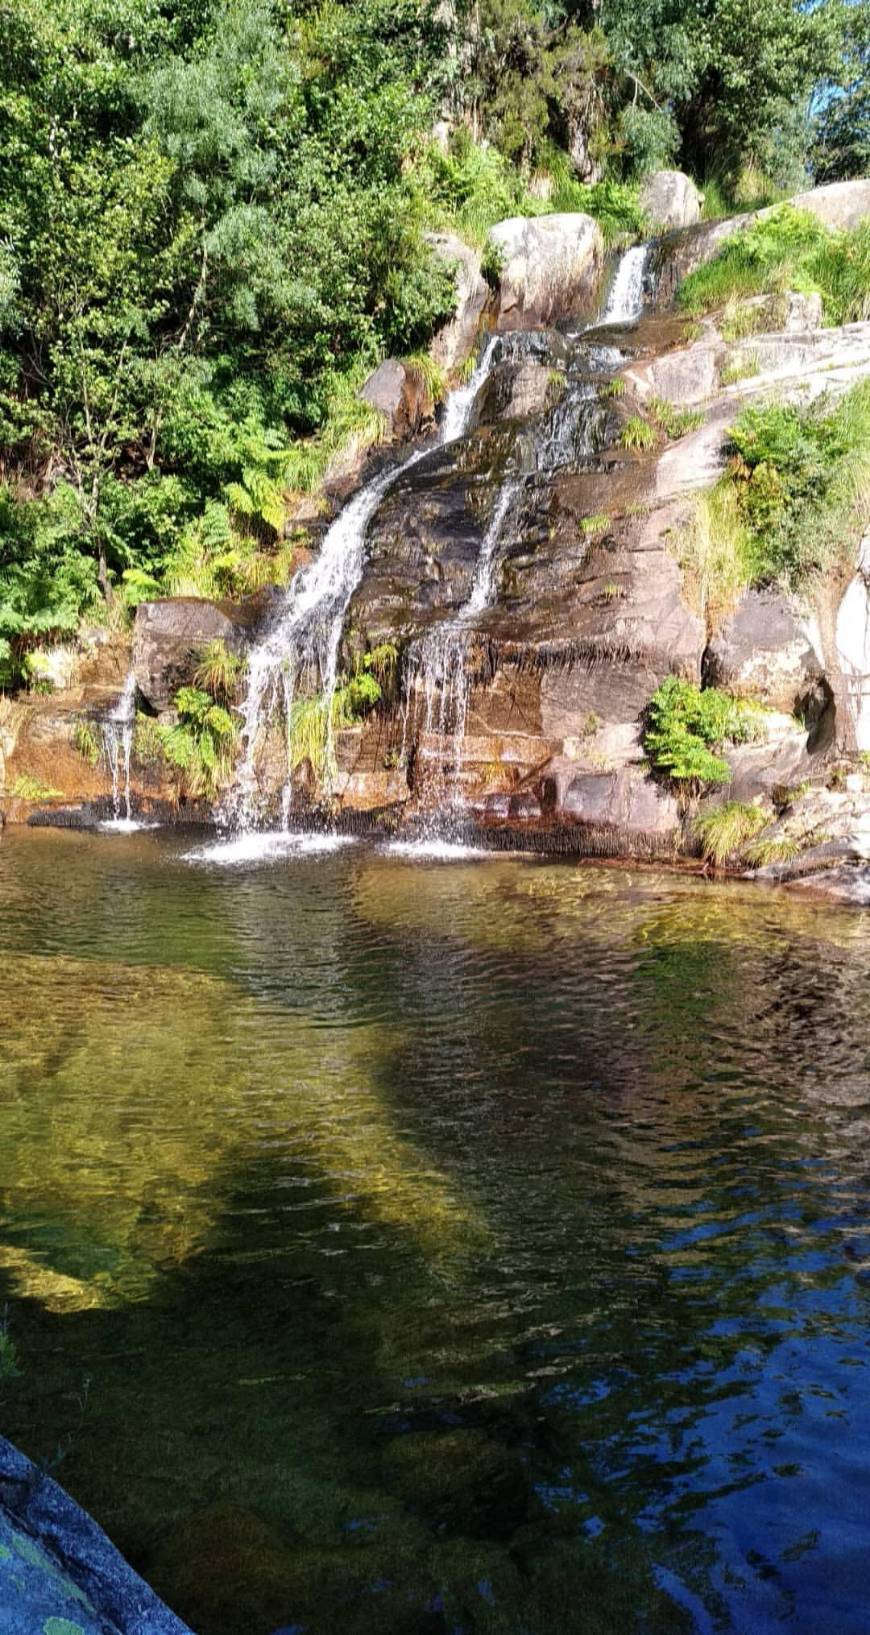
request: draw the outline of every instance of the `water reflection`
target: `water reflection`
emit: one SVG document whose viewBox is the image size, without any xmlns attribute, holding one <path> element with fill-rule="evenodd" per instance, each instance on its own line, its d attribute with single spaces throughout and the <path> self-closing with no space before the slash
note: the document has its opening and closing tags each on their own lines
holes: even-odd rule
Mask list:
<svg viewBox="0 0 870 1635">
<path fill-rule="evenodd" d="M 6 836 L 0 849 L 0 932 L 5 983 L 0 1033 L 0 1271 L 24 1373 L 5 1393 L 4 1428 L 38 1458 L 64 1454 L 61 1476 L 201 1635 L 262 1635 L 297 1623 L 312 1631 L 610 1632 L 697 1629 L 863 1632 L 868 1482 L 859 1453 L 870 1430 L 865 1266 L 870 1268 L 866 1173 L 870 935 L 860 915 L 663 875 L 499 859 L 418 867 L 359 845 L 332 857 L 297 857 L 252 871 L 191 866 L 165 837 Z"/>
</svg>

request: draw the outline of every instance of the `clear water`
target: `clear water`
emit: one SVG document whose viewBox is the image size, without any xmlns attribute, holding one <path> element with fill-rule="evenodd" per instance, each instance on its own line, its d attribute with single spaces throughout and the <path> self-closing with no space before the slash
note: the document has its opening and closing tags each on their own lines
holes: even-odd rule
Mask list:
<svg viewBox="0 0 870 1635">
<path fill-rule="evenodd" d="M 0 843 L 0 1292 L 21 1373 L 0 1383 L 3 1431 L 56 1472 L 198 1634 L 430 1635 L 672 1635 L 683 1631 L 858 1635 L 866 1631 L 870 1410 L 868 1167 L 870 918 L 791 897 L 664 874 L 506 858 L 414 859 L 360 841 L 327 854 L 286 847 L 229 868 L 186 838 L 7 832 Z"/>
</svg>

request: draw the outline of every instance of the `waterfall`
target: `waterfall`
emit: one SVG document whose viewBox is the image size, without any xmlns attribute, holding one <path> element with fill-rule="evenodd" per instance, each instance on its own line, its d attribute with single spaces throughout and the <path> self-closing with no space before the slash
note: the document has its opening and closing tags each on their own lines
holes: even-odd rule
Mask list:
<svg viewBox="0 0 870 1635">
<path fill-rule="evenodd" d="M 331 702 L 337 686 L 339 651 L 347 610 L 364 568 L 367 529 L 388 491 L 431 450 L 416 449 L 397 465 L 381 472 L 351 499 L 328 530 L 317 558 L 293 577 L 274 621 L 249 656 L 247 695 L 241 708 L 243 759 L 223 815 L 235 829 L 250 830 L 257 822 L 258 793 L 256 761 L 262 730 L 274 709 L 281 709 L 287 722 L 300 684 L 310 693 L 319 689 L 324 698 L 327 764 L 331 764 L 333 728 Z M 441 423 L 439 442 L 442 446 L 461 437 L 466 430 L 475 399 L 492 366 L 496 350 L 494 337 L 487 345 L 467 385 L 450 394 Z M 292 775 L 289 765 L 283 802 L 285 828 L 292 796 Z"/>
<path fill-rule="evenodd" d="M 641 244 L 633 247 L 624 252 L 619 260 L 604 308 L 598 321 L 602 325 L 609 325 L 633 323 L 641 316 L 644 304 L 645 280 L 652 246 Z"/>
<path fill-rule="evenodd" d="M 454 617 L 441 625 L 412 647 L 406 666 L 403 738 L 407 736 L 412 697 L 422 692 L 425 706 L 424 730 L 452 736 L 453 778 L 457 781 L 461 768 L 462 743 L 465 735 L 471 684 L 467 661 L 474 630 L 473 621 L 495 598 L 498 551 L 512 506 L 521 486 L 521 478 L 507 478 L 502 486 L 483 538 L 469 595 Z"/>
<path fill-rule="evenodd" d="M 104 750 L 111 774 L 113 825 L 128 826 L 132 824 L 132 809 L 130 779 L 130 765 L 135 723 L 137 686 L 132 669 L 126 678 L 123 690 L 116 704 L 103 721 L 102 731 Z"/>
<path fill-rule="evenodd" d="M 493 334 L 489 339 L 467 384 L 451 393 L 446 404 L 440 428 L 440 439 L 443 445 L 452 442 L 465 434 L 477 396 L 496 360 L 496 353 L 500 345 L 501 337 Z"/>
</svg>

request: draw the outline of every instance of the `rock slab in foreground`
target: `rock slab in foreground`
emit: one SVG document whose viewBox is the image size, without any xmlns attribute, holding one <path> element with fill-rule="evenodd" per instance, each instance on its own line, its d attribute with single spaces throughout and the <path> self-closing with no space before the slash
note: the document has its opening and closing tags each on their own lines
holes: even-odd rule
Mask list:
<svg viewBox="0 0 870 1635">
<path fill-rule="evenodd" d="M 0 1436 L 0 1629 L 4 1635 L 190 1635 L 190 1631 L 160 1600 L 127 1563 L 93 1519 L 52 1479 L 45 1476 L 4 1438 Z"/>
</svg>

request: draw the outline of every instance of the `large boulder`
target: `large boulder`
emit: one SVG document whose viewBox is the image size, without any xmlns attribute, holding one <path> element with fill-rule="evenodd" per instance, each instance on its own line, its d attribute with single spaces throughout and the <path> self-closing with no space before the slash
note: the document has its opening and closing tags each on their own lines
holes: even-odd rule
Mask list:
<svg viewBox="0 0 870 1635">
<path fill-rule="evenodd" d="M 244 612 L 235 604 L 190 597 L 182 597 L 142 603 L 137 607 L 133 635 L 132 666 L 139 691 L 151 707 L 158 712 L 171 708 L 178 688 L 188 682 L 198 649 L 214 639 L 222 640 L 230 651 L 240 654 L 246 646 L 248 634 Z"/>
<path fill-rule="evenodd" d="M 640 196 L 641 206 L 651 226 L 660 231 L 692 226 L 700 220 L 702 197 L 691 178 L 682 172 L 674 170 L 662 170 L 651 173 L 644 181 Z"/>
<path fill-rule="evenodd" d="M 754 698 L 770 708 L 790 712 L 804 702 L 823 680 L 824 668 L 819 655 L 819 639 L 812 626 L 783 592 L 773 589 L 752 589 L 745 591 L 735 611 L 726 619 L 711 641 L 704 656 L 704 676 L 708 684 L 722 688 L 738 696 Z"/>
<path fill-rule="evenodd" d="M 393 437 L 403 439 L 415 435 L 434 409 L 431 393 L 421 371 L 396 359 L 386 359 L 366 380 L 360 392 L 362 399 L 383 415 L 387 428 Z"/>
<path fill-rule="evenodd" d="M 460 369 L 474 350 L 482 317 L 490 294 L 489 286 L 482 275 L 480 255 L 453 233 L 430 233 L 425 236 L 436 257 L 454 267 L 456 296 L 455 316 L 436 335 L 430 347 L 430 353 L 434 361 L 448 376 Z"/>
<path fill-rule="evenodd" d="M 497 328 L 510 330 L 541 327 L 569 317 L 593 313 L 605 246 L 599 226 L 591 217 L 582 213 L 558 213 L 539 217 L 514 217 L 498 223 L 490 230 L 489 239 L 501 259 L 498 301 Z"/>
</svg>

